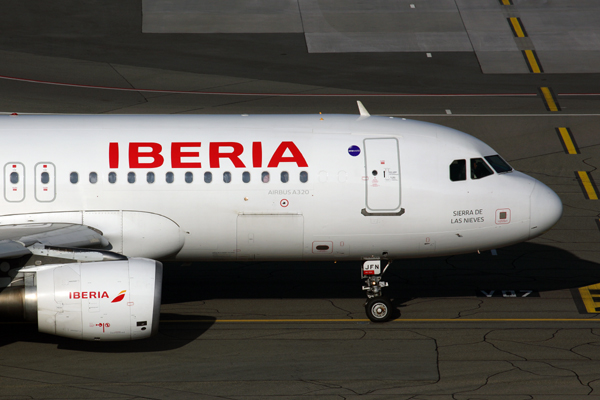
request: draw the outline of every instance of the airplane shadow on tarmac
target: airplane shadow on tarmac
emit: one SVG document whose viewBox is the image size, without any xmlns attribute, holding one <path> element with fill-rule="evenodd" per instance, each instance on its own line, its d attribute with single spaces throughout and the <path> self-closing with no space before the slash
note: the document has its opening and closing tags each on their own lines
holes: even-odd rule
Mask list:
<svg viewBox="0 0 600 400">
<path fill-rule="evenodd" d="M 481 295 L 481 291 L 528 290 L 539 292 L 581 287 L 600 282 L 600 264 L 576 257 L 570 252 L 546 245 L 523 243 L 498 250 L 495 257 L 489 251 L 476 254 L 395 261 L 383 277 L 390 285 L 384 292 L 398 308 L 411 299 L 422 297 L 448 297 Z M 169 304 L 216 299 L 284 299 L 365 298 L 360 277 L 360 261 L 318 262 L 200 262 L 188 264 L 177 262 L 164 263 L 162 304 Z M 158 335 L 147 340 L 124 342 L 87 342 L 38 333 L 36 324 L 3 324 L 0 347 L 18 341 L 56 344 L 59 349 L 93 352 L 125 353 L 165 351 L 182 347 L 199 337 L 215 323 L 215 317 L 171 314 L 161 313 L 161 320 L 170 322 L 161 325 Z M 196 318 L 199 323 L 188 323 Z"/>
<path fill-rule="evenodd" d="M 600 264 L 576 257 L 570 252 L 550 246 L 530 243 L 523 243 L 499 249 L 495 257 L 490 251 L 456 256 L 398 260 L 394 262 L 382 278 L 390 284 L 384 291 L 387 296 L 395 299 L 394 303 L 398 305 L 411 299 L 421 297 L 448 297 L 481 295 L 481 290 L 531 290 L 539 292 L 580 287 L 600 282 Z M 365 298 L 360 277 L 361 261 L 325 261 L 321 262 L 258 262 L 165 263 L 163 283 L 163 304 L 216 299 Z"/>
<path fill-rule="evenodd" d="M 173 321 L 185 319 L 188 323 L 179 325 L 171 323 L 166 327 L 162 324 L 157 335 L 148 339 L 123 342 L 97 342 L 77 340 L 37 332 L 37 324 L 32 323 L 14 324 L 7 324 L 2 327 L 2 336 L 0 340 L 0 347 L 16 342 L 25 342 L 55 344 L 60 350 L 72 350 L 86 352 L 123 353 L 152 352 L 166 351 L 183 347 L 199 337 L 214 324 L 215 318 L 207 316 L 182 316 L 175 314 L 169 314 L 161 313 L 161 320 L 169 320 Z M 189 320 L 198 319 L 198 323 L 189 324 Z"/>
</svg>

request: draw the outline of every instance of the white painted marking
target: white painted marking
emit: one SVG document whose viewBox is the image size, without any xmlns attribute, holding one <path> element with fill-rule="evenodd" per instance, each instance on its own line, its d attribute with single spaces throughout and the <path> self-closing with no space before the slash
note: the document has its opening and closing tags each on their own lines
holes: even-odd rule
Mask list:
<svg viewBox="0 0 600 400">
<path fill-rule="evenodd" d="M 426 55 L 428 58 L 432 58 L 432 53 L 426 53 Z"/>
<path fill-rule="evenodd" d="M 452 111 L 449 109 L 447 109 L 445 110 L 446 114 L 452 114 Z"/>
<path fill-rule="evenodd" d="M 420 114 L 373 114 L 371 115 L 383 116 L 406 117 L 417 117 L 440 116 L 447 116 L 470 117 L 542 117 L 563 116 L 581 117 L 585 116 L 592 117 L 596 117 L 600 116 L 600 113 L 571 114 L 504 114 L 449 114 L 440 114 L 434 113 L 426 114 L 422 113 Z"/>
<path fill-rule="evenodd" d="M 410 8 L 414 8 L 413 9 L 415 8 L 415 4 L 410 4 Z"/>
</svg>

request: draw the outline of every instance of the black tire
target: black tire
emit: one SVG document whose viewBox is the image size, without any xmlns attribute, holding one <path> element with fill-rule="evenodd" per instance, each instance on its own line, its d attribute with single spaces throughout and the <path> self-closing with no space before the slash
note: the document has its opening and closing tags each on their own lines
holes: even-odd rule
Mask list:
<svg viewBox="0 0 600 400">
<path fill-rule="evenodd" d="M 385 322 L 391 319 L 394 311 L 390 300 L 384 297 L 376 297 L 368 300 L 365 307 L 365 310 L 368 317 L 372 322 Z"/>
</svg>

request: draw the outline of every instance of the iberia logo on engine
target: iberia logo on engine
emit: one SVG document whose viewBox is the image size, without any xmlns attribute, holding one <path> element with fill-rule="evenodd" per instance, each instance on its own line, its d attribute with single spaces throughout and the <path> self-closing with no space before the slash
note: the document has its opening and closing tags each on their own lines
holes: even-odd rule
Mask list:
<svg viewBox="0 0 600 400">
<path fill-rule="evenodd" d="M 111 298 L 106 291 L 80 291 L 82 292 L 76 291 L 78 292 L 69 292 L 69 299 L 94 299 Z M 110 303 L 116 303 L 122 301 L 125 296 L 126 290 L 122 290 Z"/>
<path fill-rule="evenodd" d="M 125 296 L 126 290 L 122 290 L 111 302 L 111 303 L 115 303 L 119 302 L 123 300 Z"/>
</svg>

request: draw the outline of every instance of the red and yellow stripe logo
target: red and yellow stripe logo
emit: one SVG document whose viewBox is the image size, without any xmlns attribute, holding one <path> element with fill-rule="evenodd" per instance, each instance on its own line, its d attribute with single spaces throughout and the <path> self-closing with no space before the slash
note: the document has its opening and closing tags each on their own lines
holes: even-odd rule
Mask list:
<svg viewBox="0 0 600 400">
<path fill-rule="evenodd" d="M 111 302 L 112 303 L 116 303 L 122 301 L 124 299 L 126 292 L 126 290 L 122 290 Z"/>
</svg>

